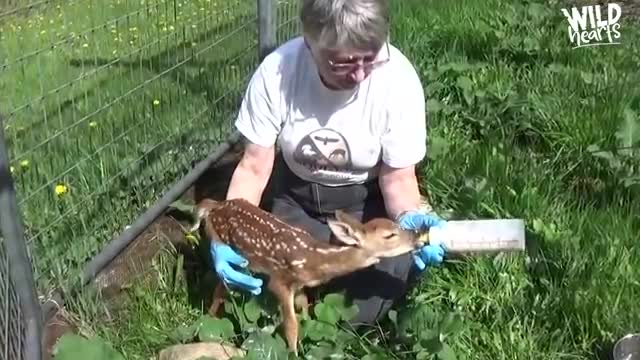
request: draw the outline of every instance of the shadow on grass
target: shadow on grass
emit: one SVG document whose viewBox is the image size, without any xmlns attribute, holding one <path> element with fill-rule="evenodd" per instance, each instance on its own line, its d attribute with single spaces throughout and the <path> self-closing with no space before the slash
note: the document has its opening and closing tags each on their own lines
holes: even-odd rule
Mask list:
<svg viewBox="0 0 640 360">
<path fill-rule="evenodd" d="M 53 109 L 45 109 L 44 112 L 46 115 L 39 116 L 37 120 L 29 122 L 28 124 L 23 125 L 21 124 L 19 129 L 14 129 L 11 137 L 5 135 L 5 140 L 10 148 L 14 145 L 14 139 L 19 142 L 23 142 L 25 137 L 31 132 L 35 131 L 36 132 L 47 131 L 46 126 L 55 120 L 59 118 L 75 105 L 82 102 L 83 98 L 95 96 L 98 90 L 113 80 L 113 78 L 108 77 L 104 77 L 95 84 L 93 88 L 84 91 L 62 101 Z M 127 75 L 132 72 L 128 70 L 122 75 Z"/>
<path fill-rule="evenodd" d="M 204 41 L 219 42 L 208 50 L 216 47 L 223 49 L 225 42 L 233 43 L 233 36 L 242 36 L 243 31 L 250 31 L 246 28 L 232 36 L 223 35 L 221 40 L 214 39 L 216 34 L 221 34 L 222 30 L 228 29 L 235 24 L 239 28 L 254 17 L 245 15 L 237 19 L 224 23 L 198 35 L 196 38 L 181 42 L 176 45 L 148 58 L 126 61 L 112 58 L 70 59 L 69 65 L 76 67 L 97 67 L 109 65 L 132 69 L 145 69 L 153 73 L 161 73 L 166 72 L 177 84 L 182 84 L 180 71 L 176 68 L 171 69 L 177 62 L 186 61 L 178 67 L 184 68 L 188 67 L 200 69 L 205 69 L 206 73 L 200 73 L 186 81 L 187 88 L 195 94 L 200 95 L 204 92 L 208 94 L 216 94 L 220 84 L 208 83 L 204 84 L 202 78 L 216 79 L 223 74 L 226 68 L 240 61 L 246 67 L 253 65 L 257 57 L 251 55 L 249 58 L 238 56 L 230 58 L 224 58 L 208 62 L 194 61 L 199 56 L 194 54 L 194 49 L 191 44 L 193 42 L 200 43 Z M 229 53 L 234 55 L 246 53 L 253 46 L 249 46 Z M 168 62 L 167 59 L 176 59 Z"/>
</svg>

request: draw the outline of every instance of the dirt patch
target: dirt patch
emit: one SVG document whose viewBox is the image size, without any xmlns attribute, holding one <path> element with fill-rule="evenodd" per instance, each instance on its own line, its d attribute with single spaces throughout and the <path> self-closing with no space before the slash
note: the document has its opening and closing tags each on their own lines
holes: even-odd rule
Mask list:
<svg viewBox="0 0 640 360">
<path fill-rule="evenodd" d="M 54 314 L 49 319 L 46 324 L 43 336 L 45 337 L 43 342 L 44 348 L 43 360 L 51 360 L 53 357 L 53 352 L 55 345 L 59 339 L 61 337 L 65 334 L 78 334 L 78 328 L 73 321 L 67 317 L 65 312 L 57 308 Z"/>
</svg>

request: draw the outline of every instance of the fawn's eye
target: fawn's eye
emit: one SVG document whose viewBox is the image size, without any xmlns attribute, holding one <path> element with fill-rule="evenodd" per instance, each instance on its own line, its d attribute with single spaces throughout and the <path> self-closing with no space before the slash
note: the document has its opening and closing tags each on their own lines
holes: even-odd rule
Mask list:
<svg viewBox="0 0 640 360">
<path fill-rule="evenodd" d="M 390 239 L 398 235 L 395 233 L 391 233 L 386 235 L 385 234 L 384 239 Z"/>
</svg>

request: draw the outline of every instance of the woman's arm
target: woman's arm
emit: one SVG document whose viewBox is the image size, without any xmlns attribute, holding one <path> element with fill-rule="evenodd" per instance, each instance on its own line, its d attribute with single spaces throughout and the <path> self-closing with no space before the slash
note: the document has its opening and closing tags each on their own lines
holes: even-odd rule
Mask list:
<svg viewBox="0 0 640 360">
<path fill-rule="evenodd" d="M 415 172 L 415 166 L 411 166 L 402 168 L 393 168 L 383 163 L 381 166 L 379 177 L 379 183 L 384 199 L 387 212 L 390 218 L 395 219 L 401 213 L 405 211 L 416 210 L 420 208 L 421 202 L 421 198 L 417 178 Z"/>
<path fill-rule="evenodd" d="M 275 146 L 266 147 L 252 143 L 247 141 L 245 147 L 243 155 L 232 176 L 228 189 L 226 199 L 239 198 L 244 198 L 258 207 L 263 194 L 272 172 L 275 155 Z"/>
</svg>

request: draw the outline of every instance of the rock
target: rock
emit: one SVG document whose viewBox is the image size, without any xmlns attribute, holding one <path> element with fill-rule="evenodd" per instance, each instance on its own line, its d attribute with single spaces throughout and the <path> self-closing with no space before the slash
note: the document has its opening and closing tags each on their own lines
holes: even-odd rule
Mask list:
<svg viewBox="0 0 640 360">
<path fill-rule="evenodd" d="M 216 360 L 227 360 L 235 356 L 244 356 L 244 352 L 234 346 L 212 342 L 208 342 L 204 343 L 199 343 L 175 345 L 161 351 L 159 355 L 159 360 L 196 360 L 202 357 L 209 357 Z"/>
</svg>

